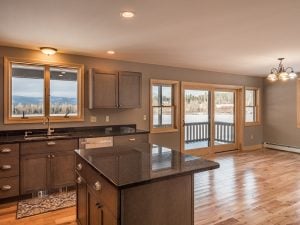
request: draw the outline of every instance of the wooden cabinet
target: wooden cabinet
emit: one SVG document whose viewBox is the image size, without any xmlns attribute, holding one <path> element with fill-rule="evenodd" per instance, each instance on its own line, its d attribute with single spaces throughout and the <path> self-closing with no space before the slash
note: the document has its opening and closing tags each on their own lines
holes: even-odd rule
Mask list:
<svg viewBox="0 0 300 225">
<path fill-rule="evenodd" d="M 137 72 L 121 72 L 114 74 L 110 74 L 101 72 L 95 69 L 90 69 L 89 74 L 89 109 L 106 108 L 137 108 L 141 107 L 142 81 L 142 74 Z"/>
<path fill-rule="evenodd" d="M 52 189 L 53 188 L 57 188 L 65 186 L 69 186 L 74 184 L 75 175 L 74 171 L 75 165 L 75 155 L 73 151 L 68 151 L 66 152 L 52 153 L 51 156 L 50 174 L 51 178 L 50 181 Z"/>
<path fill-rule="evenodd" d="M 77 157 L 76 160 L 76 168 L 77 176 L 76 180 L 77 184 L 77 222 L 81 225 L 117 225 L 118 223 L 117 217 L 118 199 L 118 193 L 116 189 L 107 181 L 83 161 Z"/>
<path fill-rule="evenodd" d="M 87 184 L 85 180 L 79 175 L 78 174 L 76 179 L 77 185 L 77 201 L 78 203 L 76 208 L 77 212 L 77 221 L 79 225 L 87 225 Z"/>
<path fill-rule="evenodd" d="M 48 175 L 50 164 L 50 154 L 34 154 L 32 155 L 28 155 L 22 156 L 21 161 L 21 193 L 23 194 L 33 192 L 38 190 L 42 190 L 46 189 L 49 182 L 48 179 Z"/>
<path fill-rule="evenodd" d="M 31 193 L 40 190 L 51 189 L 74 185 L 75 173 L 74 171 L 75 167 L 75 155 L 74 151 L 78 146 L 78 142 L 77 138 L 72 140 L 54 140 L 50 142 L 43 142 L 21 143 L 21 194 Z"/>
<path fill-rule="evenodd" d="M 0 146 L 0 199 L 5 198 L 11 197 L 19 195 L 19 144 L 3 144 L 1 145 Z"/>
<path fill-rule="evenodd" d="M 141 73 L 135 72 L 119 72 L 119 108 L 137 108 L 141 107 L 142 83 L 142 78 Z"/>
</svg>

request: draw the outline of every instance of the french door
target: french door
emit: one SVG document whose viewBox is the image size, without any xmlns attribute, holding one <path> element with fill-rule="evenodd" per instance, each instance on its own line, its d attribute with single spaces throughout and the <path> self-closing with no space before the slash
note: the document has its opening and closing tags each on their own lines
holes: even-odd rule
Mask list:
<svg viewBox="0 0 300 225">
<path fill-rule="evenodd" d="M 212 153 L 233 150 L 238 148 L 238 137 L 237 133 L 239 124 L 237 124 L 238 118 L 238 97 L 238 87 L 228 86 L 207 85 L 194 83 L 182 82 L 182 97 L 181 101 L 182 105 L 181 122 L 181 147 L 184 152 L 192 154 L 203 155 Z"/>
</svg>

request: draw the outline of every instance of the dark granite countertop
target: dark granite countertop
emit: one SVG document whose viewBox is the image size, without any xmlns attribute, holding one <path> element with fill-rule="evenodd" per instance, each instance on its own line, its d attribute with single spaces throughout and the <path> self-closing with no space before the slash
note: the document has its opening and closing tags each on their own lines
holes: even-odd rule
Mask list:
<svg viewBox="0 0 300 225">
<path fill-rule="evenodd" d="M 55 133 L 52 135 L 57 136 L 57 138 L 37 140 L 26 140 L 24 137 L 25 131 L 30 131 L 34 132 L 28 136 L 38 136 L 42 134 L 46 134 L 47 131 L 44 129 L 34 129 L 22 130 L 4 131 L 0 131 L 0 144 L 4 144 L 17 143 L 26 142 L 41 141 L 57 139 L 64 139 L 87 138 L 97 137 L 114 136 L 118 136 L 138 134 L 145 134 L 149 133 L 148 131 L 136 129 L 136 126 L 131 124 L 132 125 L 123 125 L 101 126 L 82 127 L 60 128 L 55 128 Z"/>
<path fill-rule="evenodd" d="M 155 145 L 143 143 L 132 147 L 126 146 L 101 148 L 95 149 L 83 149 L 75 150 L 76 153 L 114 185 L 119 188 L 123 188 L 152 181 L 169 177 L 195 173 L 219 168 L 219 164 L 215 162 L 203 159 L 203 158 L 185 154 L 163 147 Z"/>
</svg>

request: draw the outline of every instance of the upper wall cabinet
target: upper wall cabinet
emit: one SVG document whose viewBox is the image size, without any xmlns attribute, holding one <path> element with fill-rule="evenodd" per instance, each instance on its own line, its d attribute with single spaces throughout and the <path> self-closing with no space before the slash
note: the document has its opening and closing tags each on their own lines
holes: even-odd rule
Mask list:
<svg viewBox="0 0 300 225">
<path fill-rule="evenodd" d="M 103 73 L 94 69 L 89 69 L 89 109 L 106 108 L 137 108 L 141 107 L 142 80 L 142 74 L 137 72 L 120 72 L 117 74 L 113 74 Z"/>
</svg>

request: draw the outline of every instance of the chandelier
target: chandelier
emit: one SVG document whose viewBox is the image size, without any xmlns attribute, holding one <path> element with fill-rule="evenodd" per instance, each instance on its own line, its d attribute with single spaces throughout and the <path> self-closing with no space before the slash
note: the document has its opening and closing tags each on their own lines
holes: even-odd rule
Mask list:
<svg viewBox="0 0 300 225">
<path fill-rule="evenodd" d="M 284 68 L 282 61 L 286 58 L 278 58 L 278 59 L 280 62 L 278 68 L 272 68 L 270 73 L 267 77 L 267 79 L 274 82 L 275 81 L 279 80 L 283 81 L 292 80 L 297 78 L 297 74 L 295 73 L 293 68 L 291 67 Z"/>
</svg>

